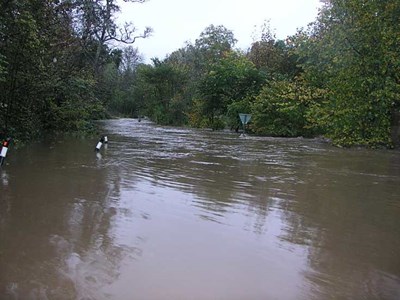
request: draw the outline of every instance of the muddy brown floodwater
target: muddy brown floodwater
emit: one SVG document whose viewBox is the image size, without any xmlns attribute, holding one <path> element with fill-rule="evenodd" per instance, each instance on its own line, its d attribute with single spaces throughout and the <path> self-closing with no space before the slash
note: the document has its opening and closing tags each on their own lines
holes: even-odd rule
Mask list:
<svg viewBox="0 0 400 300">
<path fill-rule="evenodd" d="M 371 299 L 400 299 L 400 153 L 396 151 L 341 149 L 313 140 L 251 137 L 241 138 L 235 133 L 161 127 L 144 120 L 120 119 L 99 122 L 99 126 L 109 139 L 109 144 L 96 154 L 94 149 L 98 139 L 59 138 L 33 144 L 17 150 L 10 147 L 5 165 L 0 171 L 0 299 L 56 299 L 102 300 L 169 299 L 276 299 L 280 300 Z"/>
</svg>

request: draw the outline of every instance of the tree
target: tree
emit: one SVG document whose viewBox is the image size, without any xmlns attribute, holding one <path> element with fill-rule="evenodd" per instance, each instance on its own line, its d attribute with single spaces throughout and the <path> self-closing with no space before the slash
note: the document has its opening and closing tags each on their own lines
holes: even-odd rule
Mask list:
<svg viewBox="0 0 400 300">
<path fill-rule="evenodd" d="M 391 146 L 390 128 L 391 113 L 399 108 L 400 85 L 399 74 L 400 41 L 399 37 L 400 27 L 398 20 L 400 16 L 400 2 L 395 0 L 381 1 L 332 0 L 327 3 L 316 22 L 311 28 L 307 39 L 300 43 L 299 52 L 303 60 L 302 66 L 305 70 L 305 79 L 315 86 L 324 88 L 329 90 L 329 99 L 322 109 L 325 116 L 322 120 L 328 135 L 333 139 L 336 144 L 344 145 Z"/>
<path fill-rule="evenodd" d="M 186 112 L 187 110 L 183 95 L 186 82 L 186 75 L 185 70 L 178 65 L 174 65 L 166 61 L 161 61 L 157 59 L 153 59 L 153 66 L 144 65 L 138 66 L 136 77 L 134 91 L 135 97 L 144 107 L 144 111 L 151 119 L 160 124 L 167 125 L 181 125 L 186 123 Z"/>
<path fill-rule="evenodd" d="M 42 13 L 46 14 L 46 5 L 37 1 L 28 2 L 24 1 L 17 2 L 11 1 L 7 1 L 1 3 L 0 10 L 2 25 L 1 23 L 0 56 L 2 61 L 3 77 L 0 83 L 0 87 L 2 91 L 0 101 L 0 110 L 2 131 L 9 135 L 16 134 L 20 131 L 28 132 L 37 127 L 40 120 L 38 112 L 43 103 L 43 99 L 37 97 L 43 87 L 42 82 L 45 68 L 41 53 L 45 50 L 45 46 L 42 40 L 41 33 L 43 29 L 39 21 L 38 13 Z M 33 81 L 34 75 L 38 80 Z"/>
<path fill-rule="evenodd" d="M 211 65 L 210 70 L 201 81 L 199 87 L 199 94 L 201 101 L 201 109 L 197 112 L 208 118 L 208 125 L 217 130 L 222 124 L 215 117 L 221 116 L 226 114 L 228 110 L 228 106 L 233 103 L 244 99 L 257 93 L 263 80 L 262 76 L 252 63 L 241 53 L 233 52 L 226 52 L 223 58 Z M 238 115 L 232 117 L 231 123 L 235 123 Z M 200 103 L 197 104 L 199 109 Z"/>
<path fill-rule="evenodd" d="M 134 88 L 136 77 L 136 71 L 142 59 L 137 48 L 133 48 L 131 45 L 121 50 L 118 51 L 119 55 L 110 61 L 104 70 L 103 74 L 105 91 L 106 89 L 108 92 L 108 99 L 107 108 L 110 113 L 119 115 L 130 116 L 128 117 L 137 116 L 140 112 L 140 105 L 134 95 Z"/>
<path fill-rule="evenodd" d="M 122 73 L 126 73 L 130 74 L 134 72 L 134 71 L 141 62 L 142 61 L 142 57 L 139 53 L 139 52 L 138 48 L 134 48 L 131 46 L 129 46 L 124 48 L 122 52 L 121 63 L 120 70 L 121 68 Z"/>
<path fill-rule="evenodd" d="M 208 66 L 222 58 L 226 52 L 228 52 L 232 50 L 237 41 L 234 37 L 233 32 L 221 25 L 217 26 L 211 25 L 204 29 L 201 33 L 199 38 L 195 42 L 194 48 L 197 59 L 198 66 L 203 73 L 207 70 Z"/>
<path fill-rule="evenodd" d="M 282 40 L 276 40 L 275 33 L 273 33 L 268 22 L 263 25 L 260 40 L 253 42 L 247 56 L 255 65 L 258 69 L 268 74 L 270 78 L 281 77 L 293 78 L 300 74 L 301 70 L 297 65 L 297 61 L 298 57 L 287 42 Z"/>
<path fill-rule="evenodd" d="M 111 42 L 115 42 L 127 44 L 132 44 L 139 38 L 147 38 L 152 32 L 152 28 L 146 27 L 142 33 L 137 33 L 137 28 L 131 23 L 126 23 L 119 27 L 114 20 L 115 15 L 120 9 L 115 0 L 76 0 L 75 2 L 77 14 L 76 30 L 88 50 L 95 45 L 95 52 L 89 50 L 92 56 L 94 69 L 98 72 L 101 61 L 101 55 L 105 46 Z M 125 2 L 142 3 L 147 0 L 124 0 Z"/>
<path fill-rule="evenodd" d="M 199 38 L 195 42 L 196 47 L 201 50 L 209 54 L 209 57 L 216 58 L 221 58 L 225 51 L 230 51 L 237 41 L 234 37 L 234 33 L 221 25 L 216 26 L 214 25 L 210 25 L 201 33 Z"/>
<path fill-rule="evenodd" d="M 326 91 L 308 86 L 303 80 L 297 79 L 293 81 L 283 79 L 270 81 L 264 85 L 261 91 L 252 104 L 252 123 L 251 128 L 255 133 L 263 135 L 274 136 L 292 137 L 299 136 L 311 136 L 322 132 L 313 118 L 315 111 L 323 101 Z"/>
</svg>

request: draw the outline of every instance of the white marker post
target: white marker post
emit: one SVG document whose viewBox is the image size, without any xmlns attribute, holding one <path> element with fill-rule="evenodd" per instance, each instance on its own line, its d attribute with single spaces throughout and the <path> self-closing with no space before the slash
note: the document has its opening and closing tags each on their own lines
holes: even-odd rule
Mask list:
<svg viewBox="0 0 400 300">
<path fill-rule="evenodd" d="M 243 135 L 245 135 L 245 129 L 246 125 L 250 120 L 252 115 L 251 114 L 247 114 L 239 113 L 239 115 L 241 122 L 243 126 Z"/>
<path fill-rule="evenodd" d="M 8 149 L 9 143 L 10 145 L 11 138 L 7 138 L 2 144 L 2 148 L 0 154 L 0 166 L 2 166 L 5 160 Z"/>
<path fill-rule="evenodd" d="M 97 144 L 95 150 L 96 152 L 100 151 L 101 148 L 104 142 L 104 137 L 101 137 L 101 138 Z"/>
</svg>

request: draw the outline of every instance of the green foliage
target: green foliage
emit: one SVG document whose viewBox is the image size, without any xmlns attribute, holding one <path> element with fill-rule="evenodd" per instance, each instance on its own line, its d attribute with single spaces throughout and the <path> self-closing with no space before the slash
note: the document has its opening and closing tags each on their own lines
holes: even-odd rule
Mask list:
<svg viewBox="0 0 400 300">
<path fill-rule="evenodd" d="M 311 136 L 317 133 L 319 128 L 313 124 L 313 120 L 309 118 L 310 112 L 313 108 L 317 107 L 319 102 L 322 101 L 324 91 L 313 89 L 304 85 L 302 81 L 298 80 L 294 81 L 283 80 L 269 81 L 263 88 L 252 105 L 252 121 L 251 128 L 255 133 L 263 135 L 288 137 L 303 136 Z"/>
<path fill-rule="evenodd" d="M 44 129 L 55 131 L 66 131 L 68 132 L 79 131 L 83 132 L 92 127 L 89 120 L 105 118 L 105 113 L 104 106 L 100 103 L 94 95 L 94 89 L 95 81 L 92 79 L 86 79 L 83 77 L 75 76 L 66 80 L 63 84 L 58 87 L 58 99 L 62 99 L 62 101 L 54 101 L 54 99 L 50 99 L 43 111 L 43 125 Z"/>
<path fill-rule="evenodd" d="M 7 71 L 5 70 L 7 70 L 5 58 L 4 56 L 0 54 L 0 82 L 4 82 L 6 79 L 5 75 L 6 77 Z"/>
<path fill-rule="evenodd" d="M 360 1 L 352 0 L 346 1 L 332 0 L 324 9 L 308 34 L 299 34 L 296 40 L 303 67 L 305 71 L 304 78 L 312 85 L 329 90 L 329 101 L 316 111 L 324 116 L 319 123 L 326 129 L 326 134 L 333 139 L 335 144 L 347 146 L 356 145 L 377 146 L 382 145 L 391 147 L 390 128 L 391 111 L 399 107 L 400 91 L 399 79 L 400 65 L 400 26 L 398 20 L 400 16 L 400 2 L 395 0 L 383 1 Z"/>
<path fill-rule="evenodd" d="M 230 52 L 237 41 L 234 37 L 234 33 L 221 25 L 218 26 L 210 25 L 201 33 L 199 38 L 195 42 L 195 46 L 201 56 L 204 63 L 213 63 L 217 61 L 223 57 L 226 52 Z"/>
<path fill-rule="evenodd" d="M 400 2 L 396 0 L 379 1 L 339 0 L 328 1 L 316 20 L 308 29 L 284 40 L 277 40 L 267 24 L 263 27 L 260 39 L 253 42 L 248 53 L 244 54 L 234 50 L 236 40 L 232 32 L 223 26 L 209 25 L 194 42 L 172 53 L 164 60 L 154 59 L 151 65 L 142 64 L 138 50 L 132 47 L 111 50 L 111 42 L 133 43 L 135 39 L 149 36 L 151 29 L 147 28 L 139 35 L 130 23 L 120 27 L 115 20 L 115 14 L 120 10 L 116 0 L 54 1 L 2 1 L 0 5 L 0 133 L 23 139 L 27 139 L 45 130 L 81 131 L 90 128 L 90 120 L 105 117 L 109 114 L 132 116 L 146 115 L 158 123 L 169 125 L 187 125 L 220 129 L 228 125 L 232 130 L 239 127 L 238 113 L 253 113 L 253 119 L 248 129 L 257 134 L 280 136 L 310 136 L 322 134 L 328 136 L 338 145 L 391 146 L 391 115 L 400 109 Z"/>
<path fill-rule="evenodd" d="M 185 102 L 184 91 L 186 79 L 186 70 L 180 66 L 172 64 L 167 61 L 162 62 L 157 59 L 153 59 L 153 66 L 145 65 L 141 66 L 137 69 L 135 85 L 135 98 L 142 101 L 140 106 L 143 106 L 143 112 L 157 123 L 167 125 L 181 125 L 185 124 L 186 120 L 187 103 Z"/>
<path fill-rule="evenodd" d="M 202 102 L 201 109 L 197 112 L 208 118 L 212 128 L 214 122 L 220 123 L 220 117 L 227 113 L 229 105 L 235 102 L 240 101 L 248 97 L 257 93 L 263 81 L 261 74 L 249 60 L 242 54 L 234 52 L 226 53 L 224 58 L 211 65 L 210 70 L 203 78 L 200 83 L 198 89 L 199 95 Z M 229 120 L 230 125 L 236 123 L 237 119 L 230 114 L 231 120 Z M 218 125 L 217 127 L 222 127 Z"/>
<path fill-rule="evenodd" d="M 122 59 L 122 50 L 109 50 L 106 44 L 112 41 L 132 42 L 134 38 L 147 36 L 151 31 L 146 31 L 140 36 L 132 36 L 134 28 L 120 35 L 114 22 L 114 15 L 119 9 L 114 1 L 30 1 L 4 1 L 0 3 L 0 90 L 0 133 L 24 140 L 31 138 L 46 130 L 78 131 L 85 130 L 90 127 L 90 120 L 106 117 L 105 108 L 117 92 L 119 77 L 118 69 Z"/>
<path fill-rule="evenodd" d="M 108 111 L 113 115 L 129 117 L 138 117 L 144 105 L 140 102 L 141 98 L 135 96 L 135 85 L 137 69 L 141 61 L 141 57 L 138 52 L 137 48 L 129 46 L 112 57 L 103 70 L 102 77 L 103 81 L 102 86 L 103 94 L 102 98 L 106 100 L 105 103 Z"/>
<path fill-rule="evenodd" d="M 34 99 L 43 87 L 41 80 L 34 81 L 30 79 L 36 77 L 43 78 L 44 74 L 41 64 L 40 54 L 43 49 L 40 33 L 40 25 L 35 19 L 35 13 L 40 12 L 41 6 L 34 6 L 35 3 L 28 3 L 23 1 L 18 3 L 12 2 L 1 4 L 2 33 L 2 41 L 0 45 L 0 54 L 2 58 L 3 66 L 3 80 L 0 81 L 0 89 L 3 91 L 0 96 L 0 115 L 2 115 L 2 122 L 0 131 L 15 135 L 22 131 L 21 136 L 25 136 L 30 132 L 37 132 L 40 128 L 40 119 L 37 114 L 40 106 L 42 105 L 42 99 Z M 34 7 L 39 11 L 32 11 Z"/>
<path fill-rule="evenodd" d="M 258 69 L 269 75 L 270 78 L 294 78 L 295 76 L 300 74 L 300 68 L 298 68 L 297 63 L 298 56 L 291 48 L 287 42 L 282 40 L 276 40 L 275 35 L 270 28 L 269 23 L 263 24 L 260 40 L 253 42 L 247 56 L 253 62 L 257 69 Z"/>
</svg>

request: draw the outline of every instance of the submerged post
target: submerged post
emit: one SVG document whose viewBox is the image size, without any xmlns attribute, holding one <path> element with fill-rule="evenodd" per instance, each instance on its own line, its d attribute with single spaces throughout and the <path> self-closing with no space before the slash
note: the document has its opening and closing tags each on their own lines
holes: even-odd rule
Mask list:
<svg viewBox="0 0 400 300">
<path fill-rule="evenodd" d="M 100 150 L 102 146 L 105 141 L 104 137 L 102 136 L 96 146 L 95 149 L 96 152 L 100 151 Z"/>
<path fill-rule="evenodd" d="M 245 135 L 245 129 L 246 125 L 250 120 L 252 115 L 250 114 L 239 113 L 239 115 L 243 128 L 243 135 Z"/>
<path fill-rule="evenodd" d="M 0 167 L 2 166 L 5 160 L 9 145 L 11 141 L 11 138 L 7 138 L 7 139 L 3 141 L 1 150 L 0 155 Z"/>
</svg>

